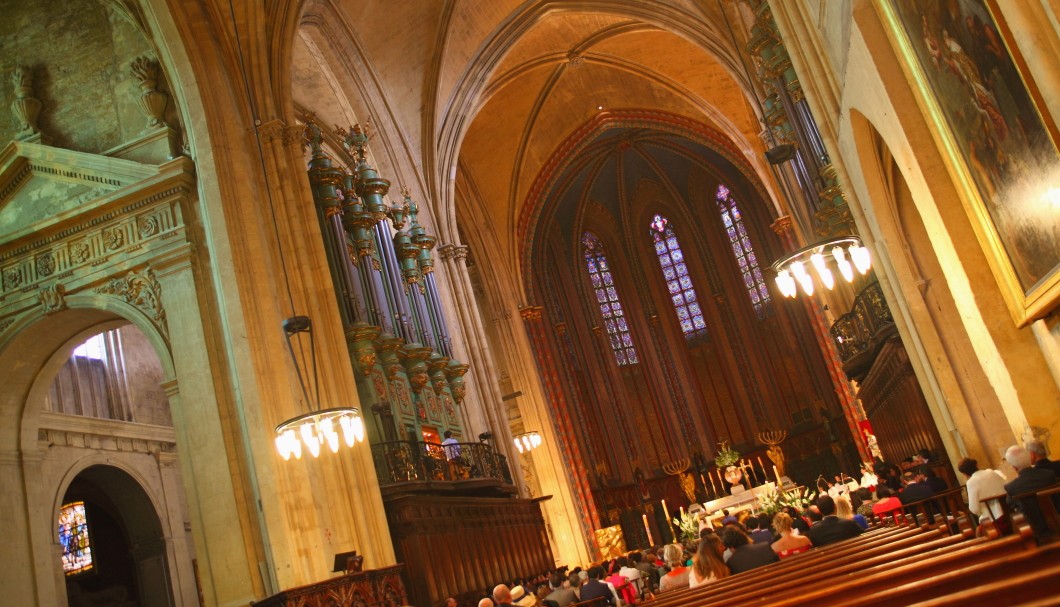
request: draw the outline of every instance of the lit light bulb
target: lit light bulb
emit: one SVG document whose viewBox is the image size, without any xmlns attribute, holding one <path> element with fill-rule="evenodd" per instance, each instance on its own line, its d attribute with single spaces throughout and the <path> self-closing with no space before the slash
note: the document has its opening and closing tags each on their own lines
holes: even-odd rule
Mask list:
<svg viewBox="0 0 1060 607">
<path fill-rule="evenodd" d="M 853 245 L 848 248 L 852 262 L 860 274 L 866 274 L 870 268 L 871 262 L 869 252 L 867 248 L 862 246 Z"/>
<path fill-rule="evenodd" d="M 275 443 L 278 451 L 285 461 L 289 461 L 290 458 L 293 453 L 287 446 L 287 441 L 285 440 L 285 436 L 281 434 L 275 438 Z"/>
<path fill-rule="evenodd" d="M 531 440 L 534 448 L 539 447 L 542 441 L 542 440 L 539 434 L 535 433 L 531 436 Z"/>
<path fill-rule="evenodd" d="M 824 256 L 819 252 L 811 255 L 811 262 L 822 282 L 830 291 L 834 286 L 834 279 L 832 273 L 826 266 Z"/>
<path fill-rule="evenodd" d="M 515 440 L 514 438 L 514 443 L 519 453 L 523 453 L 523 447 L 521 442 L 520 439 L 516 438 Z"/>
<path fill-rule="evenodd" d="M 338 418 L 340 427 L 342 431 L 343 440 L 348 447 L 353 447 L 356 441 L 356 438 L 353 426 L 353 421 L 351 417 L 347 415 L 343 415 Z"/>
<path fill-rule="evenodd" d="M 802 262 L 795 262 L 791 264 L 791 270 L 797 280 L 801 286 L 804 292 L 808 296 L 813 296 L 814 288 L 812 279 L 806 271 Z"/>
<path fill-rule="evenodd" d="M 306 421 L 301 425 L 300 430 L 302 441 L 314 458 L 319 456 L 320 452 L 321 439 L 314 430 L 314 422 L 310 421 Z"/>
<path fill-rule="evenodd" d="M 797 293 L 796 283 L 790 272 L 787 269 L 779 271 L 775 279 L 776 283 L 782 295 L 793 298 Z"/>
<path fill-rule="evenodd" d="M 318 423 L 319 432 L 321 436 L 333 453 L 337 453 L 339 448 L 339 437 L 334 428 L 334 424 L 331 418 L 325 418 Z"/>
<path fill-rule="evenodd" d="M 832 254 L 836 261 L 837 267 L 844 278 L 848 282 L 852 282 L 853 278 L 853 268 L 847 259 L 842 247 L 836 246 L 832 248 Z"/>
<path fill-rule="evenodd" d="M 362 417 L 354 415 L 352 423 L 354 434 L 354 436 L 357 442 L 363 442 L 365 435 L 365 428 Z"/>
</svg>

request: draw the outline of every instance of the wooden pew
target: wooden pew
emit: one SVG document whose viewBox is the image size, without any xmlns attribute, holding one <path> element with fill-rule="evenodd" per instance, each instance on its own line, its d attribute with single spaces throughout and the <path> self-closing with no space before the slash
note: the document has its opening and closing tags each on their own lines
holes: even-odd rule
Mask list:
<svg viewBox="0 0 1060 607">
<path fill-rule="evenodd" d="M 903 505 L 900 510 L 907 518 L 911 517 L 910 524 L 920 524 L 926 527 L 938 526 L 943 527 L 951 534 L 960 533 L 967 533 L 973 528 L 971 513 L 968 509 L 963 497 L 962 488 L 958 487 L 919 501 Z"/>
<path fill-rule="evenodd" d="M 872 567 L 859 569 L 833 577 L 830 585 L 805 586 L 779 596 L 772 593 L 769 597 L 769 604 L 776 607 L 783 607 L 818 602 L 831 606 L 840 604 L 864 606 L 866 597 L 884 593 L 898 586 L 913 583 L 930 583 L 948 572 L 971 566 L 990 566 L 1034 554 L 1019 537 L 1014 536 L 995 540 L 978 539 L 966 541 L 952 549 L 944 549 L 933 554 L 922 554 Z M 872 604 L 890 605 L 903 604 L 900 600 L 891 600 Z"/>
<path fill-rule="evenodd" d="M 850 594 L 834 598 L 829 602 L 836 607 L 864 607 L 906 604 L 919 600 L 938 599 L 976 587 L 996 583 L 1004 584 L 1018 575 L 1030 575 L 1040 584 L 1048 587 L 1054 594 L 1060 590 L 1060 579 L 1044 576 L 1044 572 L 1055 566 L 1060 555 L 1060 545 L 1055 544 L 1041 549 L 1022 549 L 1003 558 L 971 555 L 967 558 L 947 560 L 942 557 L 923 562 L 903 565 L 876 580 L 864 581 Z M 997 540 L 989 543 L 997 543 L 1005 540 Z"/>
<path fill-rule="evenodd" d="M 938 531 L 928 531 L 918 528 L 892 528 L 878 532 L 869 532 L 855 538 L 810 551 L 739 575 L 730 577 L 697 589 L 673 591 L 660 595 L 650 603 L 653 607 L 663 607 L 683 605 L 701 595 L 719 596 L 732 588 L 739 590 L 761 583 L 775 583 L 779 580 L 793 579 L 805 575 L 807 571 L 825 571 L 840 564 L 861 563 L 874 557 L 888 559 L 897 551 L 905 549 L 915 552 L 918 546 L 929 546 L 929 549 L 959 542 L 962 538 L 957 536 L 947 540 Z M 944 544 L 931 544 L 939 540 L 945 540 Z"/>
<path fill-rule="evenodd" d="M 1060 591 L 1060 562 L 1040 569 L 1016 575 L 1000 581 L 987 584 L 980 584 L 968 589 L 912 604 L 910 607 L 947 607 L 952 605 L 993 607 L 997 605 L 1005 605 L 1009 607 L 1023 607 L 1055 605 Z"/>
</svg>

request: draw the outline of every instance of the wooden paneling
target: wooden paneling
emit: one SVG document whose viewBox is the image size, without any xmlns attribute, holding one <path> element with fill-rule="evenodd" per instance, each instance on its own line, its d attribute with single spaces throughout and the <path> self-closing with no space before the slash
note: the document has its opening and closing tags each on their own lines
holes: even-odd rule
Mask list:
<svg viewBox="0 0 1060 607">
<path fill-rule="evenodd" d="M 389 526 L 397 558 L 405 564 L 410 602 L 418 607 L 442 605 L 446 597 L 452 596 L 467 602 L 499 583 L 536 576 L 551 571 L 555 566 L 538 500 L 510 498 L 455 497 L 406 495 L 385 499 Z"/>
<path fill-rule="evenodd" d="M 312 584 L 286 590 L 253 604 L 257 607 L 399 607 L 409 604 L 401 576 L 401 564 L 390 567 L 354 573 Z"/>
<path fill-rule="evenodd" d="M 945 448 L 913 370 L 908 355 L 899 337 L 894 337 L 881 348 L 862 384 L 859 394 L 868 417 L 876 434 L 880 448 L 886 461 L 897 464 L 925 448 L 931 452 L 935 461 L 945 456 Z M 956 481 L 950 468 L 944 466 L 948 482 L 953 486 Z"/>
</svg>

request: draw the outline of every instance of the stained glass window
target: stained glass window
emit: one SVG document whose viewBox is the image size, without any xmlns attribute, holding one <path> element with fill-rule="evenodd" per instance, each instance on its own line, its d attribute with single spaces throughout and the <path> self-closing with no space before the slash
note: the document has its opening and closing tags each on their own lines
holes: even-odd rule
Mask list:
<svg viewBox="0 0 1060 607">
<path fill-rule="evenodd" d="M 650 224 L 650 232 L 654 242 L 655 251 L 661 267 L 671 301 L 675 309 L 680 327 L 687 338 L 705 336 L 707 332 L 705 321 L 682 251 L 679 245 L 677 237 L 666 218 L 656 214 Z"/>
<path fill-rule="evenodd" d="M 93 566 L 93 560 L 84 503 L 79 501 L 62 506 L 59 517 L 58 526 L 59 541 L 62 548 L 62 566 L 66 575 L 70 576 L 90 570 Z"/>
<path fill-rule="evenodd" d="M 602 245 L 596 236 L 590 232 L 585 232 L 582 240 L 586 264 L 595 294 L 595 298 L 604 320 L 604 327 L 617 362 L 621 366 L 639 363 L 638 358 L 624 313 Z"/>
<path fill-rule="evenodd" d="M 716 200 L 724 228 L 736 259 L 744 285 L 748 292 L 752 304 L 759 319 L 764 318 L 768 313 L 771 302 L 769 291 L 761 271 L 739 209 L 729 189 L 723 185 L 719 185 L 716 194 Z"/>
</svg>

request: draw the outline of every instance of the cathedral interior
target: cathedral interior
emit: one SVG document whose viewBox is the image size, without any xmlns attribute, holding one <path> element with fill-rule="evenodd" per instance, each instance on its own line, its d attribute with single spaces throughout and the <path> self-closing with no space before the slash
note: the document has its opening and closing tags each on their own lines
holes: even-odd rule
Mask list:
<svg viewBox="0 0 1060 607">
<path fill-rule="evenodd" d="M 342 555 L 356 551 L 381 593 L 404 592 L 419 607 L 481 592 L 491 583 L 600 559 L 597 530 L 618 528 L 627 547 L 664 543 L 673 511 L 727 495 L 721 455 L 734 450 L 752 485 L 784 477 L 797 484 L 856 471 L 874 457 L 897 463 L 926 448 L 942 477 L 958 484 L 957 462 L 966 457 L 1004 471 L 1004 449 L 1032 438 L 1060 451 L 1060 8 L 1057 2 L 866 0 L 190 0 L 0 0 L 0 196 L 0 530 L 0 584 L 12 605 L 244 605 L 337 576 Z"/>
</svg>

